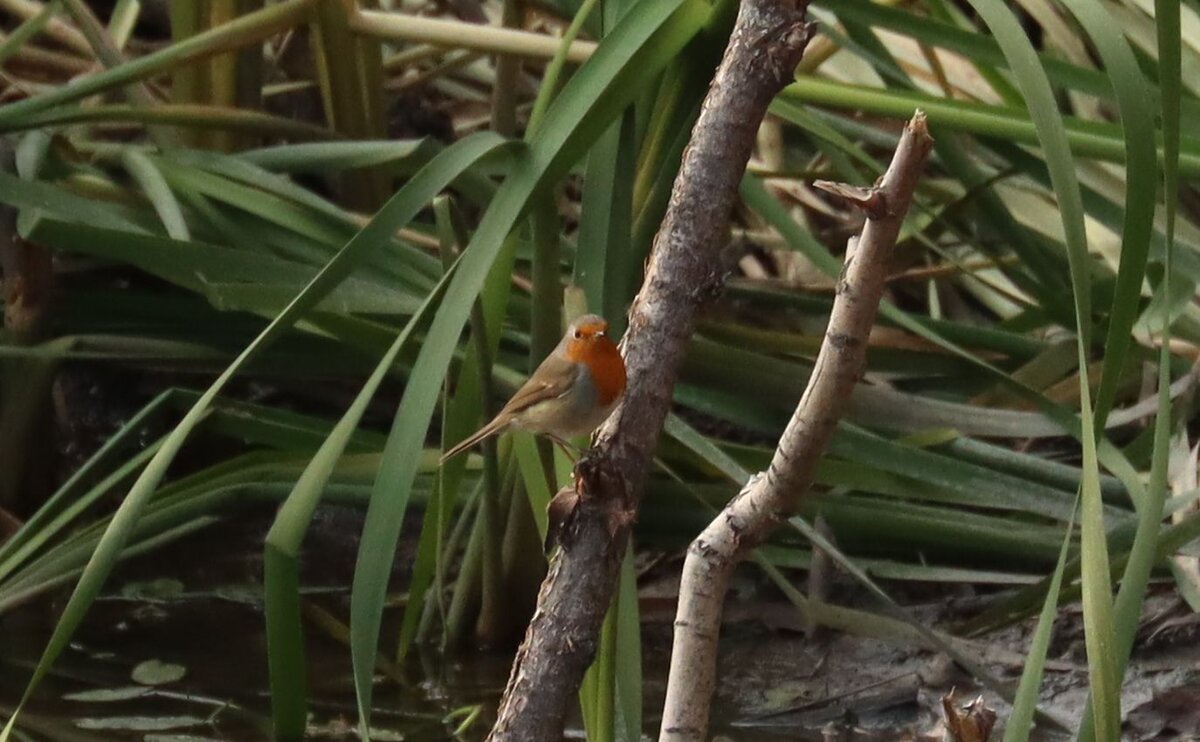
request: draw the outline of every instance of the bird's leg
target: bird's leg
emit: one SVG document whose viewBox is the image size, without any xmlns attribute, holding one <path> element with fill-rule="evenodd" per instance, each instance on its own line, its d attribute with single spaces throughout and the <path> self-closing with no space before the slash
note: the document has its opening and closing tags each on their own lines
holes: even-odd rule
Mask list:
<svg viewBox="0 0 1200 742">
<path fill-rule="evenodd" d="M 558 446 L 573 464 L 577 462 L 578 458 L 583 454 L 582 450 L 576 447 L 571 443 L 560 437 L 546 432 L 545 436 Z"/>
</svg>

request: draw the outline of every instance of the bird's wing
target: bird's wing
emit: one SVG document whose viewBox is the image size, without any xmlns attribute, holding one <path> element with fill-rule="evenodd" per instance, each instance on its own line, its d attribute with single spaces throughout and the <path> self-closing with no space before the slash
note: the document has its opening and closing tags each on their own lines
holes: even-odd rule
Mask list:
<svg viewBox="0 0 1200 742">
<path fill-rule="evenodd" d="M 518 390 L 505 406 L 497 417 L 505 413 L 514 414 L 533 406 L 541 402 L 559 397 L 568 392 L 574 383 L 578 372 L 576 364 L 551 354 L 539 367 L 530 380 Z"/>
</svg>

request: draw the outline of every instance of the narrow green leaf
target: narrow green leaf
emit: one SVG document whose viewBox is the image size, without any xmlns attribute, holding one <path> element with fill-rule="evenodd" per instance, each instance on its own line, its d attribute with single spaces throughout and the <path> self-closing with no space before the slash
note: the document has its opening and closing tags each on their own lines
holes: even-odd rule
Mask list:
<svg viewBox="0 0 1200 742">
<path fill-rule="evenodd" d="M 634 546 L 632 540 L 628 545 L 626 554 L 622 561 L 615 601 L 615 623 L 616 638 L 614 662 L 615 696 L 614 700 L 616 740 L 620 742 L 640 742 L 642 738 L 643 702 L 641 631 Z"/>
<path fill-rule="evenodd" d="M 567 61 L 567 57 L 571 44 L 575 41 L 596 4 L 598 0 L 583 0 L 563 35 L 558 49 L 548 65 L 542 79 L 540 88 L 529 117 L 525 135 L 526 142 L 534 140 L 546 111 L 557 90 L 559 79 Z"/>
<path fill-rule="evenodd" d="M 833 82 L 810 77 L 800 77 L 781 92 L 780 99 L 807 105 L 831 106 L 841 110 L 859 111 L 902 118 L 907 118 L 916 108 L 925 111 L 931 125 L 1031 145 L 1039 143 L 1038 127 L 1030 121 L 1029 112 L 1013 108 L 945 99 L 922 93 L 897 91 Z M 1123 163 L 1125 156 L 1124 144 L 1118 126 L 1108 123 L 1090 122 L 1070 117 L 1065 124 L 1066 136 L 1072 148 L 1079 156 L 1110 162 Z M 1180 153 L 1180 173 L 1190 176 L 1200 175 L 1200 147 L 1192 144 Z M 772 105 L 772 112 L 780 110 L 777 105 Z"/>
<path fill-rule="evenodd" d="M 144 227 L 137 215 L 129 209 L 113 208 L 69 192 L 48 183 L 19 178 L 0 171 L 0 202 L 25 210 L 30 210 L 35 216 L 50 215 L 63 219 L 77 221 L 102 228 L 149 233 L 153 228 L 153 214 L 148 212 L 148 226 Z M 23 222 L 19 224 L 27 236 L 29 228 L 28 222 Z M 36 218 L 30 220 L 36 225 Z"/>
<path fill-rule="evenodd" d="M 1171 321 L 1168 313 L 1164 313 L 1161 329 L 1158 375 L 1158 405 L 1154 428 L 1152 461 L 1147 495 L 1141 505 L 1137 528 L 1114 605 L 1114 655 L 1117 678 L 1123 677 L 1139 625 L 1142 606 L 1149 578 L 1158 556 L 1159 534 L 1168 488 L 1169 455 L 1171 444 L 1171 409 L 1169 393 L 1171 356 L 1170 349 Z M 1178 187 L 1177 163 L 1180 127 L 1181 62 L 1179 5 L 1168 0 L 1159 0 L 1155 4 L 1159 46 L 1159 73 L 1163 91 L 1162 102 L 1163 139 L 1165 152 L 1164 181 L 1166 224 L 1166 244 L 1163 280 L 1161 284 L 1165 304 L 1169 305 L 1174 251 L 1174 236 Z M 1100 734 L 1107 709 L 1097 705 L 1103 702 L 1093 695 L 1084 713 L 1078 736 L 1079 740 L 1104 739 Z"/>
<path fill-rule="evenodd" d="M 226 132 L 241 132 L 249 134 L 286 136 L 298 140 L 325 140 L 337 138 L 337 134 L 319 126 L 257 111 L 206 105 L 157 103 L 152 106 L 120 104 L 92 106 L 79 106 L 65 105 L 34 112 L 15 120 L 6 119 L 0 115 L 0 132 L 13 132 L 83 123 L 140 123 L 152 127 L 174 126 L 187 130 Z M 137 62 L 113 68 L 114 73 Z"/>
<path fill-rule="evenodd" d="M 454 394 L 444 405 L 442 428 L 442 450 L 446 450 L 472 433 L 491 410 L 493 360 L 496 356 L 511 288 L 512 269 L 515 256 L 515 243 L 510 242 L 495 262 L 471 316 L 472 338 L 454 384 Z M 431 584 L 439 600 L 445 588 L 446 561 L 452 553 L 445 549 L 446 531 L 455 508 L 468 457 L 462 456 L 446 462 L 440 466 L 437 489 L 423 520 L 409 587 L 409 601 L 405 608 L 396 653 L 397 663 L 403 661 L 419 631 Z M 450 197 L 441 196 L 434 203 L 441 252 L 445 260 L 458 253 L 471 239 L 461 215 Z M 481 484 L 495 487 L 496 471 L 492 469 Z M 450 395 L 448 382 L 445 395 Z"/>
<path fill-rule="evenodd" d="M 180 205 L 169 185 L 151 159 L 142 152 L 134 148 L 127 148 L 124 152 L 122 160 L 126 169 L 141 188 L 156 210 L 168 235 L 173 239 L 185 241 L 190 240 L 190 233 Z"/>
<path fill-rule="evenodd" d="M 353 139 L 377 139 L 383 136 L 382 80 L 374 79 L 379 71 L 381 47 L 379 42 L 353 32 L 349 26 L 351 14 L 357 13 L 357 6 L 336 0 L 311 0 L 310 39 L 327 120 L 331 128 Z M 374 208 L 382 201 L 388 185 L 381 172 L 373 168 L 340 179 L 341 190 L 354 207 L 362 209 Z"/>
<path fill-rule="evenodd" d="M 1091 274 L 1084 223 L 1084 210 L 1066 131 L 1048 81 L 1030 43 L 1015 16 L 998 0 L 970 0 L 1001 46 L 1028 105 L 1044 153 L 1063 222 L 1074 297 L 1078 342 L 1083 458 L 1083 480 L 1081 485 L 1084 624 L 1092 698 L 1094 703 L 1097 739 L 1108 740 L 1120 738 L 1120 687 L 1113 647 L 1112 597 L 1107 546 L 1099 482 L 1095 423 L 1087 374 L 1087 359 L 1091 338 Z"/>
<path fill-rule="evenodd" d="M 328 482 L 379 386 L 392 370 L 398 356 L 427 323 L 451 275 L 451 271 L 427 298 L 397 337 L 351 404 L 304 470 L 291 493 L 280 507 L 267 537 L 264 552 L 264 590 L 272 705 L 276 739 L 301 739 L 307 724 L 307 689 L 299 594 L 300 548 L 316 507 Z"/>
<path fill-rule="evenodd" d="M 239 159 L 277 173 L 339 172 L 345 170 L 385 165 L 396 172 L 409 172 L 424 164 L 436 149 L 428 139 L 408 140 L 301 143 L 272 146 L 240 153 Z"/>
<path fill-rule="evenodd" d="M 622 561 L 617 589 L 602 627 L 597 657 L 586 673 L 580 692 L 580 700 L 588 739 L 597 742 L 637 742 L 641 741 L 642 692 L 640 633 L 633 545 L 629 544 Z"/>
<path fill-rule="evenodd" d="M 723 475 L 740 488 L 749 480 L 751 473 L 738 462 L 709 439 L 703 436 L 685 421 L 674 414 L 669 414 L 664 425 L 664 432 L 693 452 L 702 460 L 712 465 Z"/>
<path fill-rule="evenodd" d="M 596 656 L 586 673 L 579 695 L 586 736 L 589 741 L 600 742 L 616 742 L 614 695 L 616 682 L 615 675 L 617 631 L 616 626 L 616 601 L 609 605 L 601 628 Z"/>
<path fill-rule="evenodd" d="M 1032 638 L 1021 677 L 1013 701 L 1013 709 L 1005 725 L 1003 742 L 1024 742 L 1028 739 L 1037 707 L 1044 667 L 1060 596 L 1062 582 L 1074 528 L 1074 517 L 1066 527 L 1057 565 L 1050 582 L 1041 613 Z"/>
<path fill-rule="evenodd" d="M 633 295 L 637 263 L 632 241 L 633 216 L 632 187 L 636 165 L 636 152 L 634 111 L 629 110 L 602 135 L 589 155 L 584 183 L 573 282 L 584 290 L 589 308 L 609 319 L 615 337 L 623 332 L 627 304 Z"/>
<path fill-rule="evenodd" d="M 1129 46 L 1114 19 L 1097 0 L 1066 0 L 1065 4 L 1080 22 L 1092 39 L 1108 73 L 1116 97 L 1125 144 L 1126 177 L 1125 182 L 1126 198 L 1120 262 L 1110 313 L 1101 380 L 1096 394 L 1095 409 L 1096 426 L 1102 430 L 1114 400 L 1121 370 L 1125 364 L 1131 340 L 1130 333 L 1137 315 L 1153 227 L 1158 172 L 1154 138 L 1146 135 L 1155 129 L 1147 83 Z"/>
<path fill-rule="evenodd" d="M 514 451 L 516 458 L 541 542 L 545 544 L 548 528 L 547 508 L 553 495 L 550 491 L 534 438 L 530 434 L 516 433 L 513 437 Z"/>
</svg>

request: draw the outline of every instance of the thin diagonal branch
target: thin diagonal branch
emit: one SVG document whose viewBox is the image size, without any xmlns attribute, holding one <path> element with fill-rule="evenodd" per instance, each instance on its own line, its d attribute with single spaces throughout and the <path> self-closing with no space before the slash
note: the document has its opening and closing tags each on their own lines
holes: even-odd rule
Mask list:
<svg viewBox="0 0 1200 742">
<path fill-rule="evenodd" d="M 850 241 L 826 333 L 807 387 L 779 443 L 768 470 L 755 476 L 691 545 L 682 574 L 667 694 L 659 740 L 704 740 L 707 734 L 709 705 L 716 686 L 716 658 L 723 603 L 734 567 L 752 549 L 763 542 L 775 527 L 796 512 L 812 484 L 817 467 L 853 389 L 865 370 L 867 342 L 888 272 L 889 259 L 932 144 L 923 114 L 918 111 L 906 128 L 889 169 L 877 186 L 867 189 L 820 183 L 816 185 L 846 198 L 865 212 L 868 218 L 860 238 Z"/>
</svg>

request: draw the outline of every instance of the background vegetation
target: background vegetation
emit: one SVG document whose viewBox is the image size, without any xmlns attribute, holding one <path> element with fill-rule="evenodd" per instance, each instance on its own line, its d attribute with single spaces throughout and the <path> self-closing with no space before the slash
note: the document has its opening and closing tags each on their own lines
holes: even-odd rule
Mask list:
<svg viewBox="0 0 1200 742">
<path fill-rule="evenodd" d="M 270 502 L 279 505 L 264 546 L 263 594 L 275 735 L 297 739 L 306 729 L 305 620 L 299 567 L 306 533 L 323 498 L 365 510 L 350 599 L 342 608 L 361 724 L 370 723 L 375 672 L 397 673 L 417 642 L 453 649 L 510 645 L 520 634 L 544 567 L 545 505 L 570 463 L 529 437 L 513 436 L 439 469 L 436 454 L 471 431 L 555 344 L 565 316 L 599 310 L 621 331 L 691 126 L 737 9 L 733 0 L 351 3 L 334 0 L 199 0 L 189 3 L 4 0 L 2 131 L 12 153 L 1 181 L 6 328 L 0 346 L 0 505 L 21 527 L 0 546 L 0 612 L 74 586 L 25 697 L 49 672 L 119 561 Z M 1151 578 L 1200 609 L 1192 395 L 1200 310 L 1193 300 L 1199 272 L 1200 12 L 1193 0 L 913 0 L 816 2 L 821 33 L 763 127 L 729 240 L 737 268 L 693 339 L 638 532 L 639 544 L 669 551 L 684 545 L 767 457 L 811 369 L 854 213 L 808 188 L 815 177 L 866 185 L 881 173 L 901 124 L 917 107 L 927 112 L 938 147 L 898 251 L 867 372 L 818 478 L 824 496 L 759 558 L 760 567 L 815 622 L 945 648 L 969 668 L 975 660 L 946 633 L 918 632 L 889 599 L 873 614 L 804 598 L 791 584 L 811 560 L 812 521 L 820 516 L 834 538 L 826 549 L 874 591 L 874 579 L 994 585 L 987 608 L 955 633 L 974 637 L 1041 612 L 1020 689 L 995 688 L 1017 703 L 1005 739 L 1025 737 L 1058 602 L 1082 599 L 1093 703 L 1083 735 L 1115 739 L 1121 679 Z M 635 738 L 641 723 L 637 583 L 631 555 L 597 661 L 581 695 L 589 738 Z M 67 369 L 101 367 L 138 389 L 139 408 L 64 480 L 53 453 L 54 390 Z M 392 558 L 406 520 L 419 522 L 410 572 L 392 583 Z M 381 622 L 390 591 L 405 595 L 398 635 Z"/>
</svg>

